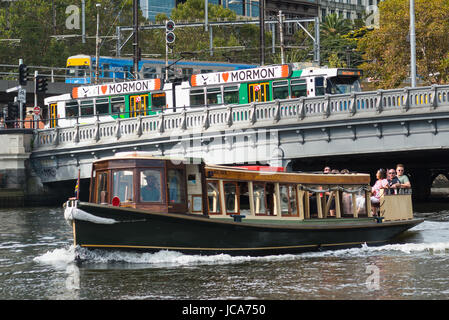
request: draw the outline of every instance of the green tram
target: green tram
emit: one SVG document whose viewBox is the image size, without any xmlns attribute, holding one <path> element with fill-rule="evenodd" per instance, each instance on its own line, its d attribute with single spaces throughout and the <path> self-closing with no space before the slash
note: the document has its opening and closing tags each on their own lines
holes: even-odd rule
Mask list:
<svg viewBox="0 0 449 320">
<path fill-rule="evenodd" d="M 312 67 L 303 69 L 295 68 L 294 64 L 286 64 L 247 69 L 210 73 L 196 74 L 191 76 L 189 81 L 164 83 L 162 79 L 148 79 L 125 82 L 110 83 L 72 88 L 72 93 L 46 98 L 45 104 L 48 109 L 48 127 L 64 126 L 72 126 L 76 123 L 91 123 L 97 120 L 104 121 L 112 120 L 118 117 L 125 118 L 150 115 L 162 112 L 174 112 L 187 109 L 208 106 L 216 106 L 273 101 L 277 99 L 292 99 L 302 97 L 313 97 L 328 94 L 340 94 L 361 91 L 360 80 L 363 71 L 356 69 L 330 68 L 320 68 Z"/>
</svg>

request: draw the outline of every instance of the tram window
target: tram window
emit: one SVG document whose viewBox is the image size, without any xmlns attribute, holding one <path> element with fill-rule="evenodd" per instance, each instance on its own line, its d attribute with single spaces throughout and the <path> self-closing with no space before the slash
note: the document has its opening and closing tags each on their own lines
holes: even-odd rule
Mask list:
<svg viewBox="0 0 449 320">
<path fill-rule="evenodd" d="M 81 101 L 81 116 L 86 116 L 93 115 L 94 113 L 94 107 L 93 100 L 89 100 L 85 101 Z"/>
<path fill-rule="evenodd" d="M 304 80 L 291 80 L 291 96 L 292 98 L 296 98 L 304 96 L 307 96 L 307 88 L 306 81 Z"/>
<path fill-rule="evenodd" d="M 191 68 L 182 68 L 182 75 L 184 80 L 190 79 L 189 78 L 193 73 L 193 69 Z"/>
<path fill-rule="evenodd" d="M 190 93 L 190 105 L 193 106 L 200 106 L 205 104 L 204 101 L 204 93 L 203 89 L 198 89 L 200 90 L 191 90 Z"/>
<path fill-rule="evenodd" d="M 133 171 L 129 170 L 118 170 L 113 172 L 113 193 L 112 197 L 118 197 L 121 202 L 132 202 L 134 197 L 133 194 Z"/>
<path fill-rule="evenodd" d="M 104 64 L 102 65 L 103 73 L 103 77 L 108 78 L 110 77 L 110 64 Z"/>
<path fill-rule="evenodd" d="M 224 87 L 224 94 L 223 96 L 225 105 L 226 104 L 237 104 L 239 101 L 239 95 L 238 86 L 232 86 L 228 87 Z"/>
<path fill-rule="evenodd" d="M 71 102 L 67 102 L 65 110 L 66 112 L 66 116 L 67 118 L 72 117 L 77 117 L 79 114 L 78 102 L 77 101 L 73 101 Z"/>
<path fill-rule="evenodd" d="M 114 114 L 121 114 L 125 112 L 125 98 L 123 97 L 113 97 L 115 98 L 111 98 L 111 112 Z"/>
<path fill-rule="evenodd" d="M 226 213 L 228 214 L 232 214 L 239 213 L 239 207 L 237 189 L 237 183 L 235 182 L 225 182 L 224 185 L 225 200 L 226 208 Z"/>
<path fill-rule="evenodd" d="M 155 111 L 160 110 L 166 107 L 166 94 L 164 93 L 154 93 L 152 94 L 151 95 L 151 107 L 152 111 Z"/>
<path fill-rule="evenodd" d="M 181 203 L 185 203 L 185 184 L 182 182 L 185 181 L 184 176 L 184 171 L 179 169 L 169 169 L 167 172 L 168 197 L 169 203 L 177 204 Z"/>
<path fill-rule="evenodd" d="M 212 213 L 219 214 L 221 210 L 220 209 L 220 202 L 219 189 L 218 182 L 216 181 L 208 181 L 207 185 L 208 203 L 208 209 L 209 213 Z"/>
<path fill-rule="evenodd" d="M 144 67 L 143 69 L 142 67 L 143 78 L 146 79 L 152 79 L 156 78 L 157 74 L 156 74 L 157 72 L 155 67 Z"/>
<path fill-rule="evenodd" d="M 220 88 L 211 88 L 207 89 L 207 104 L 209 105 L 222 104 L 223 102 L 221 90 Z"/>
<path fill-rule="evenodd" d="M 315 80 L 315 92 L 316 96 L 320 96 L 325 94 L 324 81 L 324 77 L 316 77 Z"/>
<path fill-rule="evenodd" d="M 214 70 L 206 69 L 202 69 L 201 68 L 200 73 L 212 73 L 213 71 Z"/>
<path fill-rule="evenodd" d="M 95 104 L 96 110 L 96 114 L 108 114 L 109 112 L 109 102 L 108 98 L 104 98 L 102 99 L 96 99 Z"/>
<path fill-rule="evenodd" d="M 272 85 L 273 87 L 273 99 L 286 99 L 289 97 L 288 86 L 288 81 L 284 80 L 286 81 L 274 81 Z"/>
<path fill-rule="evenodd" d="M 162 195 L 162 178 L 161 171 L 157 169 L 148 169 L 140 171 L 140 201 L 145 202 L 163 202 Z"/>
</svg>

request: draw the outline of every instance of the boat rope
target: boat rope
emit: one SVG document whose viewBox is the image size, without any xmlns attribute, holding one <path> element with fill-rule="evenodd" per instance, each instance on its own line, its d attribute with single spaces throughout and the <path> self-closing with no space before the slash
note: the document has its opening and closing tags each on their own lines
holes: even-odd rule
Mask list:
<svg viewBox="0 0 449 320">
<path fill-rule="evenodd" d="M 299 185 L 300 190 L 316 193 L 321 193 L 335 191 L 342 191 L 346 193 L 353 193 L 353 194 L 362 192 L 363 191 L 371 191 L 371 187 L 367 185 L 368 186 L 363 186 L 356 188 L 345 188 L 341 186 L 330 187 L 326 188 L 319 189 L 308 187 L 304 185 Z"/>
</svg>

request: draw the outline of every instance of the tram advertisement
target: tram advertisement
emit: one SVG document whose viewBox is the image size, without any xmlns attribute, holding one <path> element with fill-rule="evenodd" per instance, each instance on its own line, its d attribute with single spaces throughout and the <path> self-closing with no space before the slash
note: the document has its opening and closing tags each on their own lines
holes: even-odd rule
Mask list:
<svg viewBox="0 0 449 320">
<path fill-rule="evenodd" d="M 212 73 L 200 74 L 192 75 L 190 80 L 191 87 L 207 85 L 215 85 L 238 82 L 243 82 L 265 80 L 289 77 L 292 71 L 291 66 L 287 64 L 283 64 L 285 65 L 271 66 L 241 70 Z"/>
<path fill-rule="evenodd" d="M 111 83 L 100 85 L 78 87 L 72 88 L 72 99 L 92 97 L 103 96 L 118 94 L 125 94 L 137 92 L 146 92 L 156 90 L 161 90 L 163 84 L 161 79 L 149 79 L 147 80 L 143 80 L 124 82 L 115 83 Z"/>
</svg>

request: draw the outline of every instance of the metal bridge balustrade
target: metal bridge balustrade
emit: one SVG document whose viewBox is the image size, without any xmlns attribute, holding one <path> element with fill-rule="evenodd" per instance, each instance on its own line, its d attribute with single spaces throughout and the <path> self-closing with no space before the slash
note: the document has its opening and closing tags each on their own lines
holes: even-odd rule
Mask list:
<svg viewBox="0 0 449 320">
<path fill-rule="evenodd" d="M 33 151 L 43 151 L 55 148 L 70 148 L 79 145 L 110 143 L 119 140 L 131 141 L 142 135 L 147 139 L 165 136 L 169 137 L 172 132 L 181 130 L 200 129 L 204 131 L 222 130 L 226 128 L 249 128 L 273 126 L 316 122 L 317 123 L 338 118 L 339 120 L 356 116 L 371 118 L 388 111 L 390 115 L 394 115 L 396 111 L 399 118 L 403 112 L 411 110 L 415 112 L 427 113 L 431 110 L 444 106 L 449 106 L 449 85 L 413 88 L 402 88 L 398 89 L 322 96 L 237 105 L 199 108 L 194 108 L 180 112 L 155 115 L 124 119 L 120 118 L 115 121 L 75 125 L 75 127 L 43 129 L 36 130 L 34 146 Z"/>
</svg>

